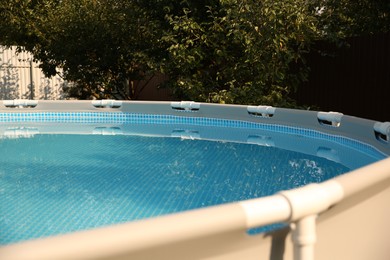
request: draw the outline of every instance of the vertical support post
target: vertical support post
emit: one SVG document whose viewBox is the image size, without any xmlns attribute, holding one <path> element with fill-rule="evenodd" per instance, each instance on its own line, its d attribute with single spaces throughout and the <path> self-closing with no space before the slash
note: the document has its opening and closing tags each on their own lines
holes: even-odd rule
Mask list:
<svg viewBox="0 0 390 260">
<path fill-rule="evenodd" d="M 34 98 L 34 89 L 33 74 L 33 60 L 30 60 L 30 99 L 33 100 Z"/>
<path fill-rule="evenodd" d="M 314 260 L 314 246 L 316 242 L 316 215 L 310 215 L 302 218 L 294 223 L 292 234 L 292 238 L 294 246 L 294 260 Z"/>
</svg>

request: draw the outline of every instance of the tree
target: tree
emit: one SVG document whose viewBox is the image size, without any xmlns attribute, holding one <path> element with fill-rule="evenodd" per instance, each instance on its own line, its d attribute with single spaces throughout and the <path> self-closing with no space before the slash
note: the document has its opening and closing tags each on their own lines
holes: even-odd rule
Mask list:
<svg viewBox="0 0 390 260">
<path fill-rule="evenodd" d="M 47 76 L 57 73 L 57 68 L 61 68 L 65 79 L 76 83 L 75 87 L 68 89 L 69 93 L 80 98 L 111 98 L 132 99 L 137 98 L 131 82 L 149 77 L 159 71 L 170 77 L 165 86 L 170 88 L 177 99 L 226 103 L 266 104 L 278 106 L 292 106 L 295 102 L 288 98 L 307 77 L 309 70 L 305 63 L 305 54 L 311 50 L 312 43 L 318 40 L 341 42 L 348 36 L 390 30 L 390 3 L 386 0 L 317 0 L 313 1 L 299 0 L 185 0 L 175 1 L 153 0 L 0 0 L 0 45 L 19 45 L 21 50 L 31 51 Z"/>
<path fill-rule="evenodd" d="M 125 99 L 134 97 L 133 92 L 128 89 L 129 82 L 143 78 L 150 71 L 154 71 L 154 60 L 159 60 L 158 42 L 154 41 L 159 38 L 158 34 L 162 32 L 155 20 L 150 18 L 147 12 L 135 1 L 118 1 L 102 0 L 98 1 L 88 0 L 39 0 L 35 1 L 23 0 L 7 0 L 2 9 L 2 17 L 7 26 L 1 26 L 1 30 L 7 37 L 2 40 L 3 44 L 10 45 L 14 44 L 21 46 L 20 50 L 32 51 L 35 59 L 41 63 L 40 67 L 47 76 L 51 76 L 57 73 L 57 68 L 61 68 L 65 79 L 76 83 L 76 87 L 67 90 L 80 98 L 104 98 L 115 97 Z M 16 8 L 20 3 L 22 8 Z"/>
<path fill-rule="evenodd" d="M 211 102 L 230 103 L 256 103 L 285 106 L 292 102 L 286 97 L 306 76 L 306 69 L 299 66 L 304 63 L 303 54 L 307 52 L 316 30 L 315 23 L 304 1 L 289 0 L 281 1 L 265 0 L 261 1 L 249 0 L 240 1 L 234 0 L 225 0 L 214 6 L 208 6 L 202 15 L 207 19 L 200 19 L 187 7 L 181 16 L 172 14 L 168 18 L 173 30 L 163 38 L 169 43 L 170 60 L 164 69 L 171 79 L 169 83 L 178 95 L 187 99 Z"/>
<path fill-rule="evenodd" d="M 387 0 L 323 0 L 319 1 L 314 1 L 309 4 L 318 22 L 318 27 L 321 33 L 320 38 L 332 42 L 342 40 L 348 37 L 358 36 L 370 34 L 381 33 L 390 31 L 390 2 Z"/>
</svg>

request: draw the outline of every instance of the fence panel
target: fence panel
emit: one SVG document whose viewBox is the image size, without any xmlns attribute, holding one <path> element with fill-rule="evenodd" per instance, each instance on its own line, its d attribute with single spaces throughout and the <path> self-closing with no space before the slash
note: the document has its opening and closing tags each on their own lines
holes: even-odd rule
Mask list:
<svg viewBox="0 0 390 260">
<path fill-rule="evenodd" d="M 32 55 L 26 52 L 16 53 L 16 47 L 8 48 L 0 46 L 0 99 L 49 99 L 53 100 L 58 99 L 63 99 L 62 86 L 67 83 L 59 76 L 48 78 L 44 76 L 37 63 L 32 61 Z"/>
<path fill-rule="evenodd" d="M 330 55 L 324 55 L 314 52 L 310 53 L 308 57 L 308 62 L 311 70 L 308 82 L 304 83 L 298 91 L 296 97 L 298 104 L 305 105 L 316 105 L 323 110 L 330 111 L 337 111 L 346 114 L 381 121 L 390 121 L 390 33 L 385 34 L 352 38 L 348 40 L 350 47 L 346 48 L 338 49 L 320 42 L 318 47 L 322 49 L 328 49 Z"/>
</svg>

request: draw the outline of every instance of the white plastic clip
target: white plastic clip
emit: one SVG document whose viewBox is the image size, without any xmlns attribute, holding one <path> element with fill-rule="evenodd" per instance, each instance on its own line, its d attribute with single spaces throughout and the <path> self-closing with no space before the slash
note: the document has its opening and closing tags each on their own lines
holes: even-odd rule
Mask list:
<svg viewBox="0 0 390 260">
<path fill-rule="evenodd" d="M 19 99 L 14 99 L 16 100 L 3 100 L 3 105 L 7 107 L 9 107 L 16 108 L 14 107 L 20 108 L 33 107 L 37 106 L 38 102 L 38 100 Z"/>
<path fill-rule="evenodd" d="M 259 105 L 261 106 L 248 106 L 247 109 L 248 113 L 255 116 L 268 117 L 272 117 L 274 114 L 276 109 L 274 107 L 270 106 L 263 106 Z"/>
<path fill-rule="evenodd" d="M 178 110 L 191 111 L 198 111 L 200 108 L 200 103 L 197 103 L 193 101 L 182 101 L 180 102 L 171 102 L 171 105 L 172 109 Z"/>
<path fill-rule="evenodd" d="M 121 107 L 122 103 L 122 101 L 120 101 L 107 99 L 105 100 L 94 100 L 92 101 L 92 105 L 99 108 L 103 108 L 107 107 L 112 108 L 117 108 Z"/>
<path fill-rule="evenodd" d="M 330 111 L 332 112 L 318 112 L 317 115 L 318 120 L 320 124 L 325 125 L 329 125 L 335 127 L 339 127 L 341 122 L 341 119 L 343 115 L 342 113 L 336 112 Z"/>
<path fill-rule="evenodd" d="M 389 142 L 390 140 L 390 122 L 376 122 L 374 125 L 374 131 L 377 139 L 383 141 Z"/>
</svg>

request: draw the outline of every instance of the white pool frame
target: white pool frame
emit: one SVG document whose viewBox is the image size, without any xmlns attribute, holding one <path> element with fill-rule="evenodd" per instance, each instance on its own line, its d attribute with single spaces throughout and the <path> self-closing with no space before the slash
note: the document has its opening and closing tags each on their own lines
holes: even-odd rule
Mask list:
<svg viewBox="0 0 390 260">
<path fill-rule="evenodd" d="M 272 196 L 194 210 L 176 214 L 53 237 L 18 243 L 0 247 L 0 259 L 6 259 L 156 259 L 270 259 L 274 260 L 287 259 L 304 260 L 319 259 L 389 260 L 390 256 L 389 244 L 390 238 L 390 157 L 319 184 L 311 184 L 294 190 L 282 191 Z M 0 102 L 0 113 L 70 112 L 121 112 L 215 118 L 306 128 L 328 134 L 357 140 L 373 147 L 385 155 L 390 156 L 390 124 L 334 113 L 277 108 L 261 106 L 228 105 L 188 102 L 162 102 L 98 100 L 94 101 L 57 101 L 11 100 Z M 263 234 L 247 235 L 247 229 L 279 222 L 291 223 L 288 228 Z"/>
</svg>

